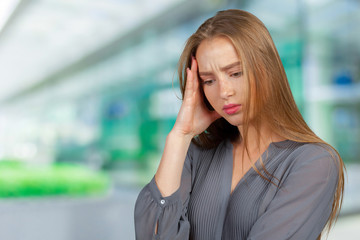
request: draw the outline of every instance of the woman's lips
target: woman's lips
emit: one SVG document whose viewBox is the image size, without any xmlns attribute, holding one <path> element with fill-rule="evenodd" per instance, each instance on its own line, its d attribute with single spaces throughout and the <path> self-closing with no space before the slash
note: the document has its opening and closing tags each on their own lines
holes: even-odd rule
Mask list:
<svg viewBox="0 0 360 240">
<path fill-rule="evenodd" d="M 240 108 L 241 106 L 241 104 L 227 104 L 229 105 L 225 105 L 223 108 L 223 110 L 226 114 L 231 115 L 235 114 Z"/>
</svg>

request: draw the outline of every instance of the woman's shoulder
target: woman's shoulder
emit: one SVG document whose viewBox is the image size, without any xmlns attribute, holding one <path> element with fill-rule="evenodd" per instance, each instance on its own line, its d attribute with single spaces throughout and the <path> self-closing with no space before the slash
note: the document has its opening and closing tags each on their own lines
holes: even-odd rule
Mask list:
<svg viewBox="0 0 360 240">
<path fill-rule="evenodd" d="M 329 158 L 336 160 L 338 157 L 336 151 L 330 145 L 323 143 L 301 143 L 292 141 L 295 143 L 296 147 L 293 152 L 299 157 L 302 158 L 310 159 Z"/>
<path fill-rule="evenodd" d="M 210 147 L 203 146 L 199 143 L 194 142 L 196 141 L 192 141 L 189 147 L 189 152 L 193 154 L 207 154 L 213 152 L 215 152 L 220 149 L 224 149 L 228 148 L 228 144 L 229 140 L 225 140 L 227 139 L 223 140 L 218 144 L 216 146 Z"/>
<path fill-rule="evenodd" d="M 220 142 L 220 143 L 213 147 L 203 147 L 199 144 L 194 143 L 196 142 L 191 142 L 191 143 L 188 150 L 188 157 L 191 161 L 193 165 L 196 165 L 200 163 L 210 163 L 214 157 L 219 156 L 225 156 L 230 150 L 229 143 L 228 145 L 227 140 L 224 140 Z"/>
<path fill-rule="evenodd" d="M 286 164 L 290 166 L 292 170 L 297 171 L 308 171 L 310 168 L 319 172 L 319 175 L 327 174 L 328 175 L 330 171 L 335 174 L 338 170 L 340 166 L 340 160 L 335 150 L 329 145 L 322 143 L 303 143 L 292 141 L 292 147 L 289 151 L 287 156 L 285 159 Z"/>
<path fill-rule="evenodd" d="M 272 143 L 271 145 L 273 146 L 272 150 L 275 152 L 282 151 L 280 150 L 285 150 L 291 155 L 294 157 L 300 157 L 298 156 L 311 158 L 313 157 L 320 156 L 336 157 L 337 159 L 337 155 L 335 151 L 330 145 L 323 143 L 303 142 L 299 142 L 291 140 L 284 140 L 286 141 Z"/>
</svg>

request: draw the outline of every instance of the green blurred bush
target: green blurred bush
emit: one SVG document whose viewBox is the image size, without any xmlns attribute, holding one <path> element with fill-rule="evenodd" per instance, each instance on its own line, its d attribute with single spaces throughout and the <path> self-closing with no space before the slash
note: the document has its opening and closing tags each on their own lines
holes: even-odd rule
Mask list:
<svg viewBox="0 0 360 240">
<path fill-rule="evenodd" d="M 20 161 L 8 160 L 0 160 L 0 198 L 48 196 L 57 195 L 75 196 L 88 195 L 100 195 L 106 193 L 109 188 L 109 177 L 104 173 L 96 172 L 79 165 L 61 164 L 56 164 L 49 166 L 38 166 L 26 164 Z"/>
</svg>

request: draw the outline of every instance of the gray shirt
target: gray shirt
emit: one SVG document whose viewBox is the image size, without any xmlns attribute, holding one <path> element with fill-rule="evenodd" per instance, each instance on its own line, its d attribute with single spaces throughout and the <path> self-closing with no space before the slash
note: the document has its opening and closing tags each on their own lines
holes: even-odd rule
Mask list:
<svg viewBox="0 0 360 240">
<path fill-rule="evenodd" d="M 297 239 L 301 240 L 317 238 L 323 229 L 331 213 L 332 203 L 338 179 L 338 172 L 339 166 L 326 149 L 325 145 L 309 143 L 300 143 L 289 140 L 270 144 L 268 148 L 262 155 L 266 171 L 262 170 L 259 159 L 255 164 L 265 176 L 270 179 L 273 183 L 263 179 L 252 167 L 241 179 L 231 194 L 231 189 L 233 158 L 233 147 L 230 141 L 226 139 L 215 149 L 202 149 L 191 143 L 187 154 L 183 169 L 180 188 L 170 196 L 163 198 L 153 178 L 141 191 L 135 205 L 135 223 L 136 239 L 140 240 L 147 239 L 182 240 L 186 239 L 205 240 L 239 240 L 243 239 L 254 240 L 264 239 L 271 240 Z M 155 226 L 158 221 L 158 231 L 155 235 Z"/>
</svg>

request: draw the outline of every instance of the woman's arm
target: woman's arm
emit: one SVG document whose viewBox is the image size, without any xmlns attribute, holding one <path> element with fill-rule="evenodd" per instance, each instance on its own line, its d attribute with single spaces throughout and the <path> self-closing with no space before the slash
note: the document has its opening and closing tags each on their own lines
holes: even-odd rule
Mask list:
<svg viewBox="0 0 360 240">
<path fill-rule="evenodd" d="M 180 187 L 181 175 L 183 168 L 186 153 L 190 144 L 192 137 L 187 135 L 178 134 L 172 130 L 167 137 L 163 154 L 157 171 L 155 175 L 155 180 L 161 194 L 164 197 L 170 196 L 173 193 Z"/>
<path fill-rule="evenodd" d="M 187 239 L 189 228 L 187 218 L 187 202 L 186 197 L 181 200 L 181 193 L 190 192 L 188 188 L 188 180 L 191 175 L 189 168 L 184 168 L 184 162 L 191 162 L 191 156 L 187 157 L 189 146 L 193 137 L 202 132 L 214 121 L 219 117 L 218 113 L 209 111 L 206 107 L 201 95 L 199 83 L 197 76 L 197 64 L 194 58 L 192 60 L 191 70 L 187 68 L 187 79 L 183 101 L 174 126 L 172 130 L 167 137 L 163 154 L 157 171 L 153 179 L 143 190 L 139 195 L 135 208 L 135 227 L 137 239 L 150 239 L 154 238 L 169 239 Z"/>
<path fill-rule="evenodd" d="M 191 69 L 187 69 L 187 79 L 183 102 L 179 112 L 173 129 L 167 137 L 165 147 L 160 164 L 155 176 L 155 179 L 160 191 L 164 196 L 168 196 L 180 187 L 180 179 L 186 153 L 192 138 L 196 135 L 202 132 L 215 120 L 220 117 L 216 112 L 210 112 L 205 105 L 200 92 L 199 80 L 197 76 L 197 63 L 194 57 L 192 57 L 192 62 Z"/>
<path fill-rule="evenodd" d="M 193 157 L 197 155 L 197 154 L 193 152 L 199 151 L 191 144 L 186 155 L 181 178 L 180 187 L 175 192 L 168 196 L 163 196 L 160 191 L 155 181 L 155 177 L 143 188 L 138 197 L 135 206 L 135 225 L 136 239 L 140 240 L 145 239 L 176 239 L 181 240 L 188 239 L 190 227 L 187 217 L 187 208 L 191 187 L 192 174 L 194 174 Z"/>
</svg>

